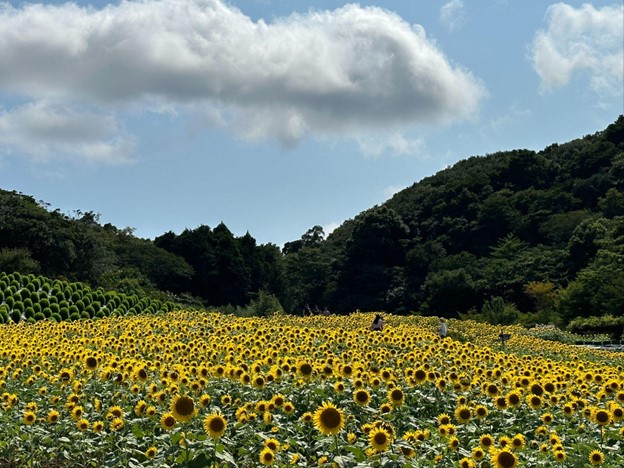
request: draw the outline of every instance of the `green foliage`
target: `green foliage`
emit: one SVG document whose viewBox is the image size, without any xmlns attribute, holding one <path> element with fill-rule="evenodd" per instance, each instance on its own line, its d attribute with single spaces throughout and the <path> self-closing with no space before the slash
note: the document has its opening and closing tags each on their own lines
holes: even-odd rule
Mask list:
<svg viewBox="0 0 624 468">
<path fill-rule="evenodd" d="M 481 313 L 482 318 L 488 323 L 498 325 L 507 325 L 515 323 L 518 317 L 519 313 L 515 305 L 504 302 L 503 298 L 499 297 L 492 297 L 491 299 L 485 302 L 482 308 Z"/>
<path fill-rule="evenodd" d="M 32 256 L 30 251 L 26 248 L 0 248 L 0 271 L 9 271 L 7 272 L 17 271 L 25 273 L 38 273 L 40 270 L 40 265 Z"/>
<path fill-rule="evenodd" d="M 610 314 L 605 315 L 586 317 L 578 317 L 570 322 L 567 328 L 570 332 L 582 335 L 601 334 L 609 335 L 610 339 L 617 340 L 624 339 L 624 316 L 614 316 Z"/>
<path fill-rule="evenodd" d="M 275 314 L 280 314 L 284 312 L 284 310 L 278 298 L 272 294 L 263 291 L 259 291 L 257 298 L 251 301 L 248 306 L 244 308 L 246 313 L 242 315 L 258 316 L 263 317 Z"/>
<path fill-rule="evenodd" d="M 169 296 L 162 293 L 163 299 L 151 298 L 146 296 L 141 297 L 134 295 L 128 296 L 122 293 L 100 289 L 91 289 L 88 285 L 78 282 L 70 283 L 58 280 L 52 281 L 44 277 L 26 276 L 19 277 L 18 285 L 11 284 L 16 281 L 17 275 L 0 272 L 0 286 L 4 285 L 4 289 L 0 289 L 2 300 L 0 304 L 0 314 L 15 321 L 19 321 L 23 318 L 37 320 L 49 318 L 59 321 L 85 319 L 96 317 L 105 317 L 110 314 L 119 315 L 125 315 L 129 304 L 133 302 L 132 314 L 144 313 L 150 314 L 171 311 L 179 307 Z M 50 286 L 38 292 L 32 292 L 31 284 Z M 22 301 L 23 291 L 28 291 L 28 297 Z M 22 288 L 18 290 L 16 286 Z"/>
<path fill-rule="evenodd" d="M 21 321 L 21 314 L 19 311 L 15 310 L 12 310 L 9 315 L 10 317 L 13 322 L 18 323 Z"/>
</svg>

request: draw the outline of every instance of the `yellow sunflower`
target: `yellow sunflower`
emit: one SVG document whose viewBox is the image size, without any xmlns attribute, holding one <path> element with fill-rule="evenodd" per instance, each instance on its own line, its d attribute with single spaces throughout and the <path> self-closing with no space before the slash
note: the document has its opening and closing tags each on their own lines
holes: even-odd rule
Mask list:
<svg viewBox="0 0 624 468">
<path fill-rule="evenodd" d="M 297 374 L 298 374 L 305 379 L 310 379 L 312 376 L 314 369 L 312 365 L 308 362 L 304 361 L 297 363 Z"/>
<path fill-rule="evenodd" d="M 145 451 L 145 457 L 148 459 L 153 459 L 156 455 L 158 451 L 156 447 L 152 446 Z"/>
<path fill-rule="evenodd" d="M 478 461 L 482 460 L 485 456 L 485 451 L 480 447 L 474 447 L 471 452 L 472 458 L 477 461 Z"/>
<path fill-rule="evenodd" d="M 193 399 L 187 396 L 181 395 L 176 395 L 173 399 L 170 406 L 170 411 L 173 416 L 177 421 L 182 422 L 186 422 L 191 420 L 196 414 L 196 410 Z"/>
<path fill-rule="evenodd" d="M 116 432 L 117 431 L 121 430 L 124 426 L 125 424 L 123 419 L 119 418 L 115 418 L 110 422 L 109 426 L 111 430 Z"/>
<path fill-rule="evenodd" d="M 160 424 L 163 429 L 168 430 L 172 430 L 176 423 L 176 420 L 174 416 L 170 413 L 164 413 L 161 418 L 160 420 Z"/>
<path fill-rule="evenodd" d="M 481 419 L 485 418 L 488 414 L 488 410 L 486 406 L 482 405 L 477 405 L 474 409 L 474 413 L 476 417 L 476 418 Z"/>
<path fill-rule="evenodd" d="M 85 367 L 89 370 L 94 370 L 96 369 L 98 365 L 98 361 L 96 357 L 92 356 L 88 356 L 84 361 Z"/>
<path fill-rule="evenodd" d="M 259 459 L 261 464 L 267 466 L 272 465 L 275 461 L 275 452 L 274 452 L 268 448 L 265 447 L 260 453 L 259 455 Z"/>
<path fill-rule="evenodd" d="M 369 434 L 369 445 L 379 452 L 383 452 L 387 450 L 392 441 L 392 439 L 390 435 L 386 429 L 382 427 L 372 428 Z"/>
<path fill-rule="evenodd" d="M 203 425 L 205 431 L 209 436 L 215 440 L 217 440 L 225 433 L 227 426 L 227 422 L 221 414 L 217 413 L 211 413 L 204 418 Z"/>
<path fill-rule="evenodd" d="M 403 404 L 404 400 L 404 395 L 403 391 L 399 388 L 398 387 L 392 389 L 388 391 L 388 398 L 392 405 L 396 407 L 400 407 Z"/>
<path fill-rule="evenodd" d="M 459 423 L 463 423 L 464 424 L 469 422 L 472 416 L 472 409 L 465 405 L 461 405 L 456 408 L 456 409 L 454 413 L 455 417 Z"/>
<path fill-rule="evenodd" d="M 36 420 L 36 413 L 30 410 L 28 410 L 24 412 L 23 416 L 23 420 L 24 424 L 28 425 L 32 425 Z"/>
<path fill-rule="evenodd" d="M 80 431 L 84 431 L 88 429 L 89 429 L 90 425 L 89 421 L 87 419 L 83 418 L 77 422 L 77 426 Z"/>
<path fill-rule="evenodd" d="M 488 434 L 483 434 L 480 438 L 479 442 L 481 447 L 482 448 L 487 451 L 488 450 L 494 446 L 495 441 L 492 435 Z"/>
<path fill-rule="evenodd" d="M 495 468 L 515 468 L 518 464 L 518 460 L 515 454 L 511 450 L 505 449 L 500 450 L 494 450 L 491 457 L 492 463 Z"/>
<path fill-rule="evenodd" d="M 344 426 L 345 419 L 344 418 L 343 412 L 330 402 L 326 402 L 316 410 L 313 417 L 315 427 L 324 435 L 331 435 L 339 433 Z"/>
<path fill-rule="evenodd" d="M 58 422 L 60 415 L 60 413 L 59 412 L 55 410 L 52 410 L 48 412 L 46 420 L 49 423 L 53 424 Z"/>
<path fill-rule="evenodd" d="M 589 458 L 589 462 L 593 465 L 600 465 L 604 463 L 605 457 L 604 453 L 600 451 L 596 450 L 593 450 L 589 455 L 588 460 Z"/>
<path fill-rule="evenodd" d="M 361 388 L 361 389 L 356 390 L 353 395 L 354 402 L 361 406 L 367 406 L 370 401 L 371 398 L 369 392 L 365 389 Z"/>
<path fill-rule="evenodd" d="M 459 462 L 458 466 L 461 468 L 475 468 L 475 464 L 473 460 L 469 458 L 462 458 Z"/>
<path fill-rule="evenodd" d="M 269 438 L 264 441 L 264 446 L 265 448 L 269 448 L 271 451 L 276 452 L 280 449 L 280 443 L 277 439 L 273 438 Z"/>
<path fill-rule="evenodd" d="M 597 424 L 601 426 L 605 426 L 611 423 L 611 415 L 608 410 L 600 409 L 595 409 L 592 413 L 592 420 Z"/>
</svg>

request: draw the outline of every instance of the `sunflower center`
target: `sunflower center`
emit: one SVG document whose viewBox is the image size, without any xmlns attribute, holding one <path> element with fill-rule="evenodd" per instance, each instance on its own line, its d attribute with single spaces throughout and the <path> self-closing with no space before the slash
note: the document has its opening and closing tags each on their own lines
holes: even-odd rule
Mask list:
<svg viewBox="0 0 624 468">
<path fill-rule="evenodd" d="M 341 417 L 340 413 L 337 409 L 333 408 L 325 408 L 320 415 L 320 422 L 328 428 L 333 429 L 339 427 L 341 422 Z"/>
<path fill-rule="evenodd" d="M 377 432 L 374 436 L 374 442 L 378 445 L 384 445 L 387 441 L 387 436 L 384 432 L 380 431 L 381 432 Z"/>
<path fill-rule="evenodd" d="M 499 454 L 498 461 L 499 465 L 503 468 L 511 468 L 515 466 L 516 460 L 513 454 L 509 452 L 504 451 Z"/>
<path fill-rule="evenodd" d="M 97 366 L 97 360 L 96 358 L 91 356 L 92 357 L 88 357 L 86 360 L 87 367 L 92 368 L 98 367 Z"/>
<path fill-rule="evenodd" d="M 193 414 L 194 410 L 194 403 L 192 399 L 188 397 L 182 396 L 177 401 L 175 405 L 176 412 L 183 416 L 189 416 Z"/>
<path fill-rule="evenodd" d="M 224 421 L 220 418 L 214 418 L 210 421 L 209 426 L 212 432 L 219 433 L 224 430 L 225 426 Z"/>
</svg>

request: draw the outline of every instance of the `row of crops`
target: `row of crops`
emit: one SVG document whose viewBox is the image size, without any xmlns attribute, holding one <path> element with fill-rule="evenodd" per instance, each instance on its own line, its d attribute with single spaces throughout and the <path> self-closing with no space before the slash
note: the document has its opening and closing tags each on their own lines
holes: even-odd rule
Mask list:
<svg viewBox="0 0 624 468">
<path fill-rule="evenodd" d="M 101 288 L 93 289 L 83 283 L 54 280 L 30 274 L 24 275 L 17 272 L 11 273 L 0 272 L 0 323 L 28 321 L 30 322 L 48 319 L 59 321 L 99 318 L 150 313 L 166 312 L 175 309 L 173 302 L 164 302 L 159 300 L 107 291 Z"/>
<path fill-rule="evenodd" d="M 504 350 L 494 342 L 499 328 L 473 322 L 449 321 L 453 338 L 439 339 L 434 318 L 385 316 L 386 326 L 382 333 L 367 330 L 374 315 L 358 313 L 347 316 L 242 318 L 218 313 L 181 310 L 163 314 L 109 317 L 98 320 L 22 322 L 16 325 L 0 325 L 0 466 L 239 467 L 273 466 L 288 467 L 422 467 L 499 468 L 603 465 L 612 468 L 624 466 L 624 354 L 584 349 L 531 337 L 512 327 Z"/>
</svg>

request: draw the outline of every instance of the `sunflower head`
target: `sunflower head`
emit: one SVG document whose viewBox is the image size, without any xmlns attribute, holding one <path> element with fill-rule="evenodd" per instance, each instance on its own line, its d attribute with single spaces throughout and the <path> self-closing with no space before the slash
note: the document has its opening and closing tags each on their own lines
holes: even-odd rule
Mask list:
<svg viewBox="0 0 624 468">
<path fill-rule="evenodd" d="M 32 425 L 36 420 L 36 414 L 34 411 L 28 410 L 24 412 L 23 416 L 23 420 L 24 424 L 28 425 Z"/>
<path fill-rule="evenodd" d="M 388 393 L 388 398 L 393 406 L 400 406 L 403 404 L 404 400 L 404 394 L 403 392 L 399 387 L 391 389 Z"/>
<path fill-rule="evenodd" d="M 152 446 L 145 451 L 145 455 L 147 459 L 153 459 L 156 455 L 158 451 L 156 447 Z"/>
<path fill-rule="evenodd" d="M 195 416 L 197 411 L 194 403 L 193 399 L 187 396 L 181 395 L 176 395 L 173 399 L 170 406 L 170 411 L 173 416 L 177 421 L 182 422 L 186 422 L 191 420 Z"/>
<path fill-rule="evenodd" d="M 225 433 L 227 426 L 227 422 L 223 416 L 219 413 L 211 413 L 204 418 L 203 425 L 205 431 L 209 436 L 215 440 L 217 440 Z"/>
<path fill-rule="evenodd" d="M 170 413 L 166 413 L 164 414 L 163 414 L 160 420 L 160 424 L 163 429 L 168 430 L 172 430 L 176 423 L 176 420 L 174 416 Z"/>
<path fill-rule="evenodd" d="M 593 450 L 589 455 L 589 462 L 593 465 L 599 465 L 603 464 L 605 459 L 605 455 L 601 451 L 597 450 Z"/>
<path fill-rule="evenodd" d="M 471 408 L 465 405 L 461 405 L 456 408 L 454 415 L 457 420 L 457 421 L 461 423 L 465 423 L 469 422 L 472 416 L 472 412 Z"/>
<path fill-rule="evenodd" d="M 379 452 L 383 452 L 387 450 L 392 441 L 392 437 L 385 428 L 381 427 L 377 427 L 370 430 L 368 435 L 369 441 L 370 446 Z"/>
<path fill-rule="evenodd" d="M 505 449 L 497 450 L 492 453 L 492 463 L 495 468 L 515 468 L 518 464 L 518 460 L 515 454 L 511 450 Z"/>
<path fill-rule="evenodd" d="M 260 453 L 259 456 L 259 460 L 262 465 L 267 466 L 272 465 L 275 461 L 275 452 L 270 449 L 265 447 Z"/>
<path fill-rule="evenodd" d="M 321 433 L 325 435 L 331 435 L 339 433 L 344 426 L 345 419 L 342 411 L 330 402 L 326 402 L 316 410 L 313 417 L 314 424 Z"/>
<path fill-rule="evenodd" d="M 353 397 L 354 401 L 359 405 L 364 406 L 368 405 L 369 402 L 371 397 L 369 393 L 366 389 L 360 388 L 354 392 Z"/>
<path fill-rule="evenodd" d="M 594 411 L 593 410 L 592 418 L 596 424 L 601 425 L 599 426 L 604 426 L 608 425 L 611 421 L 611 416 L 609 412 L 609 411 L 602 409 L 598 409 Z"/>
</svg>

